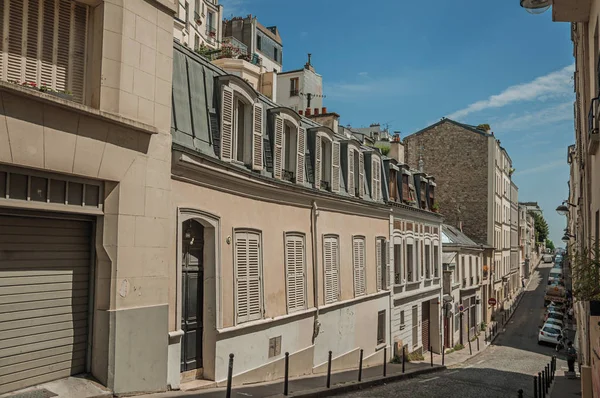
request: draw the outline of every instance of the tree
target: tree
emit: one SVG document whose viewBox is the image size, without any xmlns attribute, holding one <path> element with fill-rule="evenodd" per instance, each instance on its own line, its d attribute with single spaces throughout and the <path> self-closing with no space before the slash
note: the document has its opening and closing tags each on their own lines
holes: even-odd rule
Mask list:
<svg viewBox="0 0 600 398">
<path fill-rule="evenodd" d="M 549 239 L 546 239 L 546 248 L 550 249 L 552 252 L 556 249 L 555 248 L 553 241 Z"/>
<path fill-rule="evenodd" d="M 483 131 L 487 131 L 491 129 L 490 125 L 486 123 L 482 124 L 479 124 L 477 127 L 477 129 Z"/>
<path fill-rule="evenodd" d="M 547 238 L 549 233 L 549 229 L 547 224 L 543 216 L 538 212 L 530 211 L 527 213 L 534 218 L 535 226 L 535 232 L 536 242 L 544 242 Z"/>
</svg>

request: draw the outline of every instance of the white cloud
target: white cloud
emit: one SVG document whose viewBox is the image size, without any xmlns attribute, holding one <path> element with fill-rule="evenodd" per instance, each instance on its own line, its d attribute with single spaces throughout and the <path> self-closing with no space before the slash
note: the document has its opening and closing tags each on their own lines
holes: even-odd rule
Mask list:
<svg viewBox="0 0 600 398">
<path fill-rule="evenodd" d="M 509 131 L 518 131 L 529 130 L 534 127 L 550 124 L 573 119 L 573 102 L 566 102 L 534 112 L 528 112 L 519 116 L 515 115 L 514 113 L 505 118 L 501 118 L 496 122 L 492 124 L 492 129 L 504 132 Z"/>
<path fill-rule="evenodd" d="M 362 71 L 364 72 L 359 72 L 358 75 L 361 76 L 368 76 L 368 72 L 366 72 Z"/>
<path fill-rule="evenodd" d="M 563 159 L 543 164 L 539 166 L 519 171 L 519 170 L 515 171 L 515 175 L 520 175 L 535 174 L 543 172 L 557 168 L 562 166 L 566 167 L 567 163 L 566 164 L 566 159 Z"/>
<path fill-rule="evenodd" d="M 573 64 L 561 69 L 537 78 L 530 82 L 516 85 L 507 88 L 499 94 L 493 95 L 486 99 L 471 104 L 465 108 L 448 115 L 448 118 L 455 119 L 460 119 L 472 113 L 491 108 L 500 108 L 516 102 L 536 100 L 546 100 L 552 98 L 561 97 L 572 93 L 572 78 L 575 66 Z"/>
</svg>

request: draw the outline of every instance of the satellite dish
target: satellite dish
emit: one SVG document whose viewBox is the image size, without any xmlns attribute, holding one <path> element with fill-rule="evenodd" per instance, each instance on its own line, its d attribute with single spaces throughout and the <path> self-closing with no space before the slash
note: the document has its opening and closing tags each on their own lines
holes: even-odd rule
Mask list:
<svg viewBox="0 0 600 398">
<path fill-rule="evenodd" d="M 550 8 L 552 4 L 552 0 L 520 0 L 521 7 L 525 8 L 529 13 L 534 14 L 542 14 Z"/>
</svg>

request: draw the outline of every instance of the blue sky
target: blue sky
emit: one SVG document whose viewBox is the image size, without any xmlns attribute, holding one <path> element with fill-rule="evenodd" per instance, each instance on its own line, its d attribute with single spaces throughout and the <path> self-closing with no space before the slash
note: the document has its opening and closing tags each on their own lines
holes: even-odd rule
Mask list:
<svg viewBox="0 0 600 398">
<path fill-rule="evenodd" d="M 284 71 L 304 66 L 307 53 L 312 53 L 312 63 L 323 78 L 325 96 L 324 105 L 341 115 L 341 123 L 359 127 L 376 122 L 389 124 L 391 130 L 399 130 L 405 136 L 445 117 L 473 124 L 488 123 L 509 153 L 516 171 L 513 178 L 519 188 L 519 201 L 538 201 L 550 226 L 550 236 L 558 246 L 566 221 L 553 210 L 568 196 L 569 169 L 566 162 L 567 146 L 574 143 L 572 74 L 574 69 L 569 24 L 551 22 L 551 11 L 536 16 L 528 14 L 515 0 L 489 2 L 472 0 L 386 1 L 369 4 L 354 0 L 306 0 L 286 8 L 287 0 L 222 0 L 225 16 L 254 14 L 265 26 L 278 25 L 282 38 Z"/>
</svg>

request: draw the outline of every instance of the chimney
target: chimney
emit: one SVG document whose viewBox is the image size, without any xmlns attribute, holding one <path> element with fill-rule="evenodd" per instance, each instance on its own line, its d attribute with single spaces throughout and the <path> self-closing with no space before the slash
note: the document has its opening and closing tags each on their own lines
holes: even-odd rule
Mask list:
<svg viewBox="0 0 600 398">
<path fill-rule="evenodd" d="M 400 136 L 400 132 L 395 132 L 392 140 L 390 144 L 390 150 L 388 156 L 400 163 L 405 164 L 405 150 L 404 145 L 401 141 Z"/>
<path fill-rule="evenodd" d="M 304 67 L 306 69 L 310 70 L 314 72 L 314 69 L 311 63 L 311 58 L 312 54 L 310 53 L 308 53 L 308 60 Z"/>
<path fill-rule="evenodd" d="M 303 114 L 303 110 L 299 110 L 298 113 L 298 114 L 302 116 Z"/>
<path fill-rule="evenodd" d="M 459 228 L 460 232 L 463 232 L 463 222 L 461 221 L 459 221 L 458 226 L 458 230 Z"/>
<path fill-rule="evenodd" d="M 314 115 L 319 115 L 319 108 L 314 108 Z"/>
<path fill-rule="evenodd" d="M 326 114 L 327 112 L 327 108 L 326 107 L 322 107 L 322 111 L 321 112 L 322 114 Z"/>
<path fill-rule="evenodd" d="M 311 116 L 311 110 L 310 108 L 306 108 L 305 115 L 308 116 L 306 117 Z"/>
</svg>

